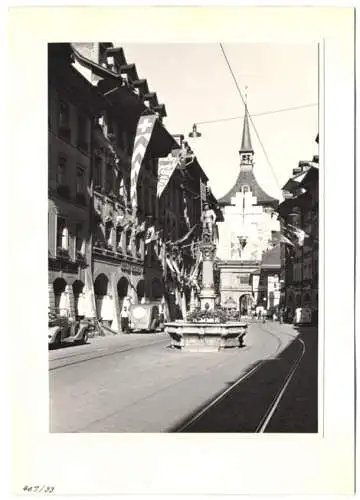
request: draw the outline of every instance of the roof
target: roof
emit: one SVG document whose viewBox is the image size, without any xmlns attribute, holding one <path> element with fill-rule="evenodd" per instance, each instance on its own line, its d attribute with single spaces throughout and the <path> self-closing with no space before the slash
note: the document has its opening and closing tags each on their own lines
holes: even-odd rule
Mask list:
<svg viewBox="0 0 360 500">
<path fill-rule="evenodd" d="M 252 147 L 250 134 L 248 116 L 247 106 L 245 106 L 245 113 L 243 126 L 243 130 L 241 146 L 240 153 L 252 153 L 254 152 Z"/>
<path fill-rule="evenodd" d="M 269 195 L 262 189 L 257 180 L 254 174 L 253 169 L 244 169 L 240 168 L 240 171 L 237 179 L 234 185 L 227 194 L 218 200 L 221 205 L 231 205 L 231 198 L 235 196 L 237 192 L 241 191 L 241 187 L 246 185 L 257 198 L 257 205 L 278 205 L 278 200 Z"/>
<path fill-rule="evenodd" d="M 278 243 L 272 248 L 264 253 L 262 259 L 261 263 L 261 267 L 262 269 L 266 268 L 270 268 L 279 267 L 280 269 L 280 243 Z"/>
</svg>

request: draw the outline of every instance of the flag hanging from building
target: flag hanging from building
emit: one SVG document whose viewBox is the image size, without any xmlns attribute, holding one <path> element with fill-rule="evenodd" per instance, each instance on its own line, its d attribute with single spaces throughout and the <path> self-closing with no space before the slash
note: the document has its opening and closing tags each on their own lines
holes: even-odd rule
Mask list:
<svg viewBox="0 0 360 500">
<path fill-rule="evenodd" d="M 290 224 L 288 226 L 289 230 L 295 237 L 299 246 L 303 246 L 305 238 L 308 238 L 309 236 L 305 231 L 300 228 L 297 227 Z"/>
<path fill-rule="evenodd" d="M 290 240 L 290 239 L 285 236 L 286 235 L 281 234 L 280 237 L 280 242 L 282 242 L 289 245 L 294 246 L 296 245 Z"/>
<path fill-rule="evenodd" d="M 168 183 L 173 173 L 176 168 L 180 163 L 179 157 L 169 154 L 167 158 L 160 158 L 158 162 L 158 173 L 157 194 L 158 198 L 160 198 Z"/>
<path fill-rule="evenodd" d="M 130 196 L 133 213 L 136 213 L 137 207 L 137 188 L 138 178 L 142 162 L 144 158 L 153 130 L 156 120 L 156 115 L 146 115 L 140 117 L 137 127 L 131 163 L 130 192 Z"/>
<path fill-rule="evenodd" d="M 187 228 L 190 229 L 191 227 L 189 216 L 187 200 L 186 195 L 184 190 L 183 196 L 184 210 L 184 217 Z"/>
</svg>

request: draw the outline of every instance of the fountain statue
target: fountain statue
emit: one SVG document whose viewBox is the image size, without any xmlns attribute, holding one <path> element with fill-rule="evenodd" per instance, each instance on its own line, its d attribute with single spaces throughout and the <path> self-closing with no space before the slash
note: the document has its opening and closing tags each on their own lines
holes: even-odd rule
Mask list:
<svg viewBox="0 0 360 500">
<path fill-rule="evenodd" d="M 165 332 L 171 337 L 171 345 L 185 351 L 205 351 L 210 352 L 217 351 L 227 348 L 237 348 L 243 346 L 243 340 L 247 330 L 247 324 L 240 321 L 238 317 L 230 316 L 229 312 L 216 305 L 216 296 L 214 284 L 214 261 L 216 253 L 216 217 L 214 211 L 209 209 L 209 205 L 205 204 L 201 219 L 202 223 L 202 237 L 200 245 L 200 251 L 202 255 L 202 279 L 199 296 L 200 300 L 200 307 L 189 314 L 187 320 L 179 320 L 165 324 Z"/>
</svg>

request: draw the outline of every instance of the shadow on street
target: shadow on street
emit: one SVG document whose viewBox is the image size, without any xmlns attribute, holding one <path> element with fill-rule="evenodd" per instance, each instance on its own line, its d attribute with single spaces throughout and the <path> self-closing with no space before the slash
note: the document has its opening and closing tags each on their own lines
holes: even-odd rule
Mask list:
<svg viewBox="0 0 360 500">
<path fill-rule="evenodd" d="M 207 432 L 216 433 L 236 432 L 245 433 L 254 433 L 261 426 L 283 387 L 288 375 L 301 355 L 305 343 L 305 352 L 271 419 L 264 432 L 283 433 L 318 433 L 318 336 L 317 327 L 311 326 L 296 326 L 299 334 L 279 355 L 274 358 L 258 362 L 258 369 L 222 398 L 199 418 L 190 423 L 198 414 L 221 394 L 216 395 L 213 399 L 194 412 L 167 432 L 180 432 L 203 433 Z M 237 381 L 228 381 L 229 387 Z M 254 364 L 248 371 L 254 368 Z"/>
</svg>

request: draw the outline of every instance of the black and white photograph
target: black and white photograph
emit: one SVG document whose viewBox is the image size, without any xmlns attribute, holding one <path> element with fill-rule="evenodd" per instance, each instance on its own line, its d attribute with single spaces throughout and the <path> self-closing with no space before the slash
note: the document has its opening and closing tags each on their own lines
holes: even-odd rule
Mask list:
<svg viewBox="0 0 360 500">
<path fill-rule="evenodd" d="M 124 44 L 112 42 L 70 43 L 48 44 L 49 164 L 49 379 L 51 432 L 268 432 L 318 433 L 318 349 L 319 167 L 318 98 L 319 44 Z"/>
<path fill-rule="evenodd" d="M 90 494 L 131 493 L 315 493 L 351 491 L 353 475 L 351 455 L 352 390 L 352 317 L 353 252 L 351 234 L 353 192 L 346 191 L 353 183 L 351 51 L 338 63 L 330 65 L 330 55 L 339 56 L 334 39 L 348 48 L 352 37 L 331 35 L 341 26 L 351 26 L 351 9 L 340 9 L 336 24 L 328 9 L 265 9 L 208 7 L 51 8 L 43 10 L 41 27 L 31 43 L 39 49 L 38 74 L 33 80 L 26 69 L 36 61 L 24 60 L 31 111 L 22 111 L 22 84 L 13 76 L 13 94 L 20 96 L 15 116 L 23 115 L 20 126 L 33 132 L 36 149 L 29 149 L 22 200 L 17 192 L 12 201 L 24 226 L 28 226 L 26 263 L 12 253 L 23 288 L 24 307 L 15 309 L 18 327 L 27 324 L 13 372 L 17 371 L 15 386 L 27 393 L 15 405 L 24 410 L 17 421 L 17 447 L 27 447 L 18 465 L 16 487 L 21 493 Z M 326 479 L 336 465 L 320 458 L 331 456 L 323 441 L 334 431 L 332 450 L 342 458 L 343 474 Z M 30 31 L 32 8 L 14 16 L 13 33 Z M 36 436 L 43 435 L 36 458 L 29 460 Z M 277 459 L 282 461 L 284 482 L 275 477 Z M 301 462 L 305 480 L 299 484 L 293 479 Z M 69 25 L 57 26 L 55 10 L 61 20 L 69 12 Z M 22 45 L 14 35 L 14 51 L 21 57 Z M 323 35 L 315 20 L 328 19 Z M 129 483 L 134 467 L 145 472 Z M 338 115 L 326 110 L 337 101 Z M 38 473 L 47 455 L 43 480 Z M 28 413 L 27 436 L 21 423 Z M 310 476 L 317 467 L 317 487 Z M 88 477 L 84 488 L 76 476 Z M 340 93 L 332 92 L 331 81 Z M 44 36 L 53 26 L 54 34 Z"/>
</svg>

